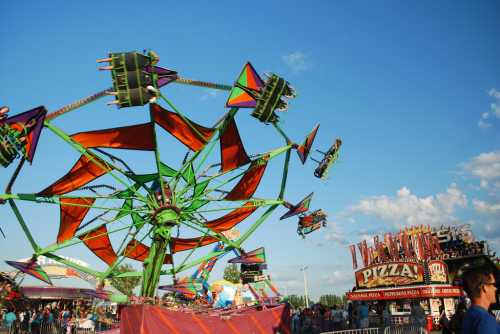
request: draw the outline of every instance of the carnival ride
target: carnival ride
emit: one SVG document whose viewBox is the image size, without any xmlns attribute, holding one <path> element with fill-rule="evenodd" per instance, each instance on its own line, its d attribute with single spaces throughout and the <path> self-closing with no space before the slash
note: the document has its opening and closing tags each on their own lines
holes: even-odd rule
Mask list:
<svg viewBox="0 0 500 334">
<path fill-rule="evenodd" d="M 322 179 L 326 179 L 329 171 L 333 164 L 338 160 L 340 147 L 342 143 L 341 139 L 337 138 L 330 148 L 329 148 L 327 152 L 323 152 L 319 150 L 315 150 L 323 155 L 323 159 L 319 161 L 314 159 L 311 159 L 318 163 L 318 165 L 314 172 L 315 176 Z"/>
<path fill-rule="evenodd" d="M 102 281 L 109 278 L 142 276 L 141 296 L 147 298 L 155 296 L 161 276 L 173 277 L 172 289 L 189 293 L 201 291 L 215 262 L 227 253 L 234 252 L 239 256 L 232 262 L 247 264 L 263 264 L 259 251 L 244 251 L 243 243 L 282 205 L 289 210 L 280 219 L 299 215 L 299 233 L 303 236 L 325 225 L 326 216 L 322 210 L 310 211 L 311 194 L 294 206 L 284 199 L 292 150 L 296 151 L 303 165 L 309 154 L 318 129 L 318 124 L 300 145 L 292 141 L 280 126 L 277 111 L 284 111 L 296 93 L 286 80 L 273 73 L 264 81 L 248 62 L 232 86 L 186 79 L 179 76 L 177 72 L 157 66 L 160 57 L 151 51 L 145 54 L 135 52 L 113 53 L 97 62 L 109 64 L 98 69 L 111 71 L 113 87 L 73 103 L 49 114 L 43 106 L 9 117 L 7 107 L 0 108 L 0 164 L 7 169 L 17 159 L 18 163 L 0 199 L 0 203 L 9 205 L 34 251 L 29 262 L 9 261 L 10 265 L 50 284 L 48 277 L 36 262 L 37 257 L 43 255 Z M 39 137 L 43 131 L 50 131 L 81 155 L 68 172 L 42 190 L 14 194 L 12 189 L 26 161 L 33 162 Z M 52 122 L 60 116 L 109 94 L 115 98 L 111 103 L 120 108 L 149 105 L 149 122 L 68 134 Z M 176 107 L 159 89 L 173 83 L 198 86 L 230 92 L 226 105 L 229 110 L 210 127 L 195 123 Z M 235 117 L 240 108 L 252 108 L 252 116 L 277 130 L 285 143 L 267 152 L 247 154 L 239 133 Z M 60 215 L 59 230 L 54 243 L 40 246 L 18 206 L 17 202 L 29 202 L 34 205 L 59 207 Z M 259 197 L 255 194 L 268 165 L 278 157 L 284 157 L 280 187 L 276 194 L 267 198 Z M 59 254 L 61 250 L 82 243 L 106 264 L 106 270 L 98 271 L 69 261 Z M 159 147 L 157 131 L 165 130 L 188 149 L 177 166 L 167 165 L 163 159 L 166 155 Z M 154 157 L 154 167 L 147 173 L 137 173 L 128 161 L 127 150 L 150 152 Z M 238 238 L 229 238 L 226 233 L 259 211 L 263 211 Z M 143 271 L 120 272 L 116 269 L 129 258 L 143 263 Z M 217 246 L 206 254 L 196 257 L 197 249 L 213 244 Z M 197 266 L 198 270 L 189 278 L 177 278 L 179 274 Z M 216 155 L 218 145 L 220 158 Z"/>
</svg>

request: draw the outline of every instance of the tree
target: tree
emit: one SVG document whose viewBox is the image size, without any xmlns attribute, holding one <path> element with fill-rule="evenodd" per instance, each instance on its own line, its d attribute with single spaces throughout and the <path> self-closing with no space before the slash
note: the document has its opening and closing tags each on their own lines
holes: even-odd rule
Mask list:
<svg viewBox="0 0 500 334">
<path fill-rule="evenodd" d="M 240 279 L 240 272 L 238 269 L 236 264 L 228 264 L 224 270 L 224 273 L 223 278 L 228 281 L 234 283 L 239 283 Z"/>
<path fill-rule="evenodd" d="M 291 306 L 295 309 L 300 308 L 305 308 L 306 304 L 306 300 L 304 296 L 300 296 L 293 294 L 288 296 L 288 301 Z M 309 306 L 313 305 L 314 303 L 310 298 L 309 301 Z"/>
<path fill-rule="evenodd" d="M 319 297 L 319 303 L 328 307 L 333 307 L 331 306 L 336 305 L 340 306 L 345 304 L 346 300 L 346 299 L 345 295 L 341 296 L 336 295 L 332 294 L 326 294 Z"/>
<path fill-rule="evenodd" d="M 124 294 L 128 296 L 133 296 L 133 291 L 139 284 L 142 278 L 138 277 L 125 277 L 121 278 L 111 278 L 111 285 Z M 115 270 L 116 273 L 122 273 L 134 271 L 134 268 L 128 264 L 118 266 Z"/>
</svg>

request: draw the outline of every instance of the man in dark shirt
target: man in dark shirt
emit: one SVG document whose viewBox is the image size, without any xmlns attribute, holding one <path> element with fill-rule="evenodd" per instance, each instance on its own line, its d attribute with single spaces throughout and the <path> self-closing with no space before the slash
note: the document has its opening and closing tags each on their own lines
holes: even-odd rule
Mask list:
<svg viewBox="0 0 500 334">
<path fill-rule="evenodd" d="M 496 303 L 496 279 L 494 273 L 493 268 L 489 267 L 478 267 L 467 271 L 463 276 L 464 288 L 473 303 L 465 315 L 463 323 L 463 333 L 474 334 L 500 334 L 500 328 L 497 324 L 495 319 L 488 311 L 490 305 Z"/>
</svg>

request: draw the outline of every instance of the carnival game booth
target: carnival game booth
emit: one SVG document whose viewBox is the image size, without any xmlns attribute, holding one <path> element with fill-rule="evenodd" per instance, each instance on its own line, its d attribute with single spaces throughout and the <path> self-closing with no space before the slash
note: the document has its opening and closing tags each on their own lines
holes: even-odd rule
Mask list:
<svg viewBox="0 0 500 334">
<path fill-rule="evenodd" d="M 461 286 L 454 285 L 448 269 L 448 264 L 442 259 L 446 257 L 442 247 L 444 241 L 443 234 L 427 226 L 419 226 L 403 230 L 394 235 L 390 233 L 385 234 L 382 242 L 377 235 L 373 239 L 373 246 L 368 246 L 366 239 L 358 244 L 358 249 L 363 263 L 358 270 L 356 247 L 352 244 L 350 248 L 355 272 L 356 285 L 352 292 L 347 293 L 347 299 L 356 302 L 366 301 L 380 316 L 384 307 L 388 307 L 394 324 L 409 323 L 413 308 L 419 303 L 427 317 L 432 317 L 434 325 L 438 324 L 440 306 L 443 306 L 449 317 L 453 316 L 458 299 L 464 295 Z"/>
</svg>

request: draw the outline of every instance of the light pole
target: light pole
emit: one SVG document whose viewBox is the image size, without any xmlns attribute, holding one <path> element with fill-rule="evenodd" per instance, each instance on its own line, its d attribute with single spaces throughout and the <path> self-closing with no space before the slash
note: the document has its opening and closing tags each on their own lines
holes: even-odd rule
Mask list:
<svg viewBox="0 0 500 334">
<path fill-rule="evenodd" d="M 305 300 L 306 308 L 309 308 L 308 293 L 307 278 L 306 273 L 306 269 L 309 267 L 307 266 L 303 266 L 299 269 L 303 272 L 304 286 Z"/>
</svg>

